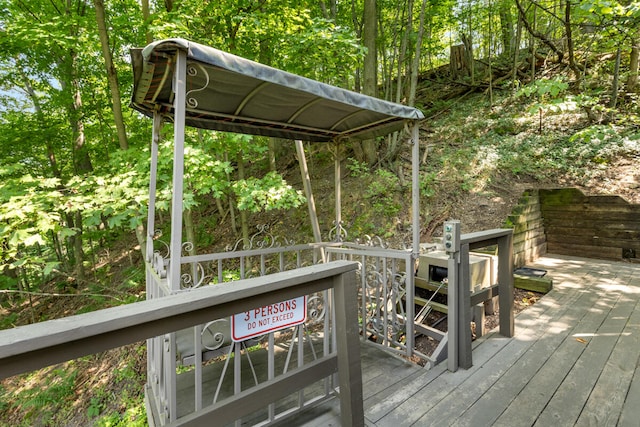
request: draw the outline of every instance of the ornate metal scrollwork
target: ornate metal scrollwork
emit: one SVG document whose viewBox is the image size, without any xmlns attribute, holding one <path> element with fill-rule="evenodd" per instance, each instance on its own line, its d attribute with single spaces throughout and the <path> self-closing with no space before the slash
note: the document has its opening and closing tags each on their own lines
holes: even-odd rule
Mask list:
<svg viewBox="0 0 640 427">
<path fill-rule="evenodd" d="M 324 320 L 325 315 L 326 311 L 326 307 L 323 293 L 317 293 L 312 295 L 307 298 L 307 324 L 313 324 L 318 323 Z"/>
<path fill-rule="evenodd" d="M 371 331 L 380 338 L 384 337 L 397 342 L 404 332 L 405 326 L 403 299 L 405 294 L 406 274 L 381 268 L 374 263 L 366 264 L 364 295 L 367 317 L 364 321 Z"/>
<path fill-rule="evenodd" d="M 269 230 L 269 225 L 267 224 L 256 225 L 258 231 L 251 236 L 248 242 L 248 247 L 243 247 L 243 250 L 262 249 L 281 247 L 283 243 L 286 246 L 294 245 L 295 242 L 286 238 L 282 238 L 282 243 L 280 242 L 280 238 L 274 236 Z M 228 245 L 224 251 L 231 252 L 237 251 L 240 245 L 244 243 L 244 239 L 239 239 L 232 245 Z"/>
<path fill-rule="evenodd" d="M 152 259 L 152 267 L 156 273 L 161 277 L 159 278 L 165 278 L 167 277 L 167 273 L 166 269 L 165 260 L 162 255 L 158 252 L 154 252 Z"/>
<path fill-rule="evenodd" d="M 184 289 L 194 289 L 199 287 L 204 284 L 207 277 L 205 274 L 205 270 L 201 263 L 195 263 L 185 265 L 191 267 L 191 272 L 181 274 L 181 287 Z"/>
<path fill-rule="evenodd" d="M 183 255 L 188 254 L 194 249 L 195 245 L 191 242 L 187 241 L 182 244 L 181 248 Z"/>
<path fill-rule="evenodd" d="M 333 242 L 341 242 L 348 237 L 348 233 L 346 229 L 342 226 L 342 222 L 338 223 L 337 225 L 334 221 L 334 227 L 329 231 L 328 236 L 328 241 Z"/>
<path fill-rule="evenodd" d="M 384 241 L 381 237 L 377 236 L 364 235 L 361 240 L 360 238 L 355 238 L 355 243 L 366 246 L 383 248 L 385 249 L 389 247 L 388 243 Z"/>
<path fill-rule="evenodd" d="M 203 328 L 201 334 L 201 341 L 203 347 L 209 350 L 215 350 L 221 348 L 222 346 L 231 342 L 230 335 L 230 324 L 229 319 L 218 319 L 208 322 Z"/>
<path fill-rule="evenodd" d="M 188 107 L 193 108 L 198 108 L 198 101 L 195 97 L 191 96 L 194 93 L 202 91 L 209 86 L 210 78 L 208 73 L 204 67 L 197 63 L 195 64 L 190 64 L 187 68 L 187 75 L 191 77 L 198 76 L 200 73 L 204 75 L 205 79 L 205 83 L 202 87 L 190 90 L 186 92 L 186 103 Z"/>
</svg>

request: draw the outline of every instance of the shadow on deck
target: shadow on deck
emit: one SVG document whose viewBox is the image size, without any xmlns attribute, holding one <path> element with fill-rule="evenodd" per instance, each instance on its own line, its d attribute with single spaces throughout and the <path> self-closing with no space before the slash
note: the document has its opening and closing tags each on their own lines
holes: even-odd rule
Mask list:
<svg viewBox="0 0 640 427">
<path fill-rule="evenodd" d="M 550 255 L 539 259 L 531 266 L 546 269 L 554 281 L 554 289 L 516 317 L 514 338 L 503 338 L 494 331 L 474 343 L 472 368 L 451 373 L 444 362 L 431 370 L 425 370 L 367 345 L 362 346 L 365 415 L 369 426 L 529 426 L 604 425 L 637 426 L 640 418 L 640 371 L 638 367 L 640 352 L 640 265 L 564 256 Z M 318 426 L 339 426 L 339 402 L 334 400 L 300 414 L 285 425 Z"/>
</svg>

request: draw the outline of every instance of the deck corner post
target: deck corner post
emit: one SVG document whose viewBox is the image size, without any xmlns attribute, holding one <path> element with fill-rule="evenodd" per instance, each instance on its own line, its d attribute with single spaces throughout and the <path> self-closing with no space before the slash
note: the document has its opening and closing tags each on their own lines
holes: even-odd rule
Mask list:
<svg viewBox="0 0 640 427">
<path fill-rule="evenodd" d="M 458 334 L 458 366 L 463 369 L 469 369 L 472 365 L 472 341 L 470 325 L 470 285 L 469 258 L 469 244 L 462 244 L 460 250 L 460 258 L 458 279 L 457 283 L 458 285 L 458 314 L 459 318 L 457 325 L 459 329 Z"/>
<path fill-rule="evenodd" d="M 448 329 L 447 333 L 448 337 L 447 348 L 447 369 L 451 372 L 456 372 L 458 369 L 459 337 L 458 339 L 459 329 L 459 321 L 458 312 L 460 305 L 458 301 L 458 292 L 460 288 L 458 284 L 459 278 L 459 269 L 458 269 L 460 252 L 450 252 L 448 262 L 448 295 L 447 299 L 448 313 Z"/>
<path fill-rule="evenodd" d="M 357 283 L 355 269 L 334 277 L 334 303 L 335 313 L 338 366 L 340 393 L 340 407 L 342 426 L 364 427 L 363 391 L 362 380 L 358 318 Z"/>
<path fill-rule="evenodd" d="M 504 236 L 498 239 L 498 272 L 499 294 L 499 328 L 500 334 L 506 337 L 514 337 L 514 320 L 513 305 L 514 297 L 513 274 L 513 233 L 511 232 Z"/>
</svg>

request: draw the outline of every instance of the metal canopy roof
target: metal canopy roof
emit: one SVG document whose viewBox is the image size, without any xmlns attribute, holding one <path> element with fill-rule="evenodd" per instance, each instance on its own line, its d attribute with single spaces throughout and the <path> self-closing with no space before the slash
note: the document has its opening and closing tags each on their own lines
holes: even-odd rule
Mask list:
<svg viewBox="0 0 640 427">
<path fill-rule="evenodd" d="M 173 116 L 173 79 L 177 50 L 183 50 L 187 53 L 186 125 L 194 127 L 241 133 L 313 141 L 327 141 L 345 139 L 366 139 L 401 130 L 407 121 L 415 121 L 425 118 L 419 109 L 385 101 L 311 80 L 202 45 L 182 39 L 169 39 L 152 43 L 142 50 L 136 49 L 132 51 L 134 77 L 133 108 L 151 117 L 156 108 Z"/>
</svg>

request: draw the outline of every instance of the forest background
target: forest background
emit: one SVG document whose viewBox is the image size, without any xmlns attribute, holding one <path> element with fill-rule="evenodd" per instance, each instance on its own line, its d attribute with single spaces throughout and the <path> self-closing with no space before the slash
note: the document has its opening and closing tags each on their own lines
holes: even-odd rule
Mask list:
<svg viewBox="0 0 640 427">
<path fill-rule="evenodd" d="M 462 218 L 467 231 L 504 223 L 510 204 L 525 187 L 552 183 L 621 192 L 637 203 L 639 143 L 638 60 L 640 41 L 640 2 L 628 0 L 349 0 L 232 0 L 206 1 L 0 0 L 0 303 L 2 328 L 144 299 L 144 277 L 140 251 L 148 195 L 151 122 L 128 107 L 132 86 L 129 50 L 163 38 L 182 37 L 297 74 L 356 91 L 421 108 L 427 117 L 421 130 L 421 198 L 428 207 L 421 214 L 425 239 L 448 217 Z M 187 135 L 186 181 L 184 211 L 185 234 L 200 252 L 248 240 L 255 225 L 269 223 L 272 233 L 293 233 L 302 240 L 311 238 L 297 162 L 289 141 L 191 130 Z M 1 383 L 0 422 L 13 425 L 89 424 L 104 425 L 146 425 L 141 387 L 144 382 L 144 345 L 135 345 Z M 340 154 L 346 163 L 349 204 L 345 215 L 350 235 L 375 234 L 402 241 L 409 223 L 407 148 L 397 135 L 378 140 L 352 144 L 338 154 L 321 145 L 305 146 L 320 198 L 319 215 L 325 233 L 332 227 L 332 203 L 321 195 L 332 192 L 332 156 Z M 169 225 L 171 125 L 165 124 L 159 176 L 159 233 Z"/>
</svg>

